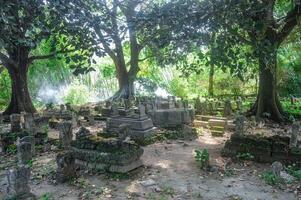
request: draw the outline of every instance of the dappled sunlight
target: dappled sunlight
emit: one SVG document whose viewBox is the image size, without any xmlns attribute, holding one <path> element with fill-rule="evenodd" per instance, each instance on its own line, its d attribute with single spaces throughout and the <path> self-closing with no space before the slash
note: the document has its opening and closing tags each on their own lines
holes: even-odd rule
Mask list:
<svg viewBox="0 0 301 200">
<path fill-rule="evenodd" d="M 167 169 L 171 167 L 172 162 L 169 160 L 161 160 L 159 161 L 152 166 L 163 168 L 161 169 Z"/>
</svg>

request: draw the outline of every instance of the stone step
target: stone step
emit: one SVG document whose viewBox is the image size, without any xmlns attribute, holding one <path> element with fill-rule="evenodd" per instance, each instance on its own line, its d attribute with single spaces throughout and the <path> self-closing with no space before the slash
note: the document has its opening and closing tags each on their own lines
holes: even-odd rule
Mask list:
<svg viewBox="0 0 301 200">
<path fill-rule="evenodd" d="M 230 130 L 234 130 L 235 129 L 235 125 L 232 121 L 232 123 L 228 123 L 227 125 L 227 129 Z"/>
<path fill-rule="evenodd" d="M 201 115 L 196 115 L 196 119 L 198 120 L 205 121 L 209 121 L 210 119 L 223 120 L 227 120 L 227 118 L 215 116 Z"/>
<path fill-rule="evenodd" d="M 195 120 L 194 122 L 194 126 L 197 127 L 208 127 L 209 123 L 206 121 Z"/>
<path fill-rule="evenodd" d="M 224 131 L 219 131 L 211 130 L 211 135 L 214 137 L 223 137 L 224 135 Z"/>
<path fill-rule="evenodd" d="M 219 126 L 213 126 L 209 128 L 211 129 L 209 130 L 214 131 L 220 131 L 224 132 L 225 131 L 225 127 Z"/>
<path fill-rule="evenodd" d="M 208 122 L 211 127 L 215 126 L 226 127 L 227 125 L 227 121 L 222 119 L 210 119 Z"/>
</svg>

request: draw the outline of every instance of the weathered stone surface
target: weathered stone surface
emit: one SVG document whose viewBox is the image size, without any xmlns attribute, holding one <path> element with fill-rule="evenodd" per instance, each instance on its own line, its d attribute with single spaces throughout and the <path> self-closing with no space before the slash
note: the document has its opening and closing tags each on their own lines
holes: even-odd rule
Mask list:
<svg viewBox="0 0 301 200">
<path fill-rule="evenodd" d="M 187 109 L 181 108 L 183 109 L 174 108 L 176 109 L 167 109 L 155 110 L 151 116 L 152 119 L 155 126 L 165 128 L 173 128 L 179 126 L 183 124 L 189 124 L 193 123 L 195 116 L 195 114 L 194 109 L 189 108 Z"/>
<path fill-rule="evenodd" d="M 26 136 L 22 138 L 21 138 L 19 142 L 22 143 L 27 142 L 25 143 L 30 143 L 31 145 L 31 154 L 34 155 L 35 153 L 35 140 L 34 135 L 33 137 L 30 133 L 30 135 Z"/>
<path fill-rule="evenodd" d="M 89 130 L 86 128 L 82 126 L 82 128 L 81 126 L 79 130 L 76 134 L 76 139 L 80 139 L 91 136 L 91 134 L 90 130 Z"/>
<path fill-rule="evenodd" d="M 57 166 L 56 176 L 56 180 L 61 183 L 63 183 L 76 177 L 75 159 L 72 152 L 62 152 L 64 153 L 59 153 L 56 158 Z"/>
<path fill-rule="evenodd" d="M 155 132 L 156 129 L 153 124 L 151 119 L 149 118 L 144 118 L 142 119 L 134 117 L 111 117 L 113 118 L 108 118 L 106 125 L 106 132 L 113 133 L 119 133 L 121 124 L 128 124 L 129 126 L 129 131 L 131 138 L 138 141 L 139 140 L 143 140 L 148 137 L 152 136 Z"/>
<path fill-rule="evenodd" d="M 136 161 L 129 163 L 131 164 L 123 165 L 111 165 L 109 169 L 110 172 L 121 173 L 126 173 L 142 166 L 143 164 L 141 160 L 136 160 Z"/>
<path fill-rule="evenodd" d="M 65 122 L 61 122 L 59 125 L 59 134 L 60 144 L 63 149 L 68 149 L 70 147 L 72 139 L 72 122 L 67 121 Z"/>
<path fill-rule="evenodd" d="M 12 169 L 8 171 L 7 172 L 7 177 L 8 185 L 7 190 L 6 199 L 16 199 L 25 200 L 36 199 L 34 195 L 31 193 L 29 185 L 30 175 L 30 168 L 27 166 L 22 165 L 24 166 L 17 167 L 16 169 Z"/>
<path fill-rule="evenodd" d="M 300 133 L 299 134 L 300 127 L 299 123 L 294 123 L 292 126 L 291 135 L 290 142 L 290 146 L 289 144 L 290 148 L 292 148 L 297 147 L 298 143 L 298 137 Z"/>
<path fill-rule="evenodd" d="M 17 144 L 17 153 L 18 161 L 19 165 L 26 165 L 31 161 L 32 157 L 32 149 L 31 144 L 30 142 L 22 141 Z"/>
<path fill-rule="evenodd" d="M 283 167 L 282 163 L 281 163 L 277 161 L 276 161 L 272 163 L 271 168 L 273 173 L 276 177 L 280 177 L 280 174 L 283 169 Z"/>
<path fill-rule="evenodd" d="M 94 169 L 98 171 L 108 171 L 124 173 L 142 165 L 138 162 L 140 158 L 143 153 L 143 149 L 135 144 L 123 142 L 122 140 L 115 138 L 103 138 L 95 136 L 89 136 L 72 142 L 72 150 L 76 165 L 78 165 L 85 168 Z"/>
<path fill-rule="evenodd" d="M 286 137 L 276 136 L 268 137 L 257 135 L 243 135 L 233 134 L 230 139 L 226 142 L 223 150 L 222 151 L 222 155 L 234 157 L 238 154 L 247 153 L 252 155 L 256 161 L 261 162 L 268 162 L 279 161 L 285 163 L 292 163 L 296 162 L 301 161 L 301 148 L 296 148 L 290 149 L 289 146 L 290 138 Z"/>
<path fill-rule="evenodd" d="M 11 128 L 11 132 L 13 133 L 20 132 L 22 130 L 21 123 L 21 115 L 19 114 L 12 114 L 10 117 Z"/>
<path fill-rule="evenodd" d="M 235 119 L 235 134 L 243 135 L 244 133 L 244 125 L 245 117 L 242 115 L 238 115 Z"/>
<path fill-rule="evenodd" d="M 226 100 L 225 103 L 224 107 L 224 111 L 223 115 L 224 117 L 228 117 L 232 115 L 232 108 L 231 101 L 230 100 Z"/>
</svg>

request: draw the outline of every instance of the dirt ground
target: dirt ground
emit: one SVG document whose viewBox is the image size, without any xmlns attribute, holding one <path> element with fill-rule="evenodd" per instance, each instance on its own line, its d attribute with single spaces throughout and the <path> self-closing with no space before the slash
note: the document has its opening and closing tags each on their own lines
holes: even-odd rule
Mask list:
<svg viewBox="0 0 301 200">
<path fill-rule="evenodd" d="M 297 199 L 296 190 L 296 185 L 288 185 L 285 187 L 269 186 L 260 178 L 260 174 L 264 171 L 270 168 L 270 164 L 260 164 L 252 162 L 233 162 L 228 158 L 221 157 L 220 151 L 229 134 L 222 138 L 217 138 L 211 137 L 205 130 L 203 135 L 194 140 L 189 141 L 177 140 L 160 142 L 144 147 L 144 155 L 141 157 L 145 166 L 131 173 L 128 177 L 113 174 L 109 176 L 104 174 L 97 175 L 86 172 L 77 179 L 69 183 L 61 184 L 56 183 L 54 177 L 56 165 L 55 162 L 55 150 L 50 152 L 40 154 L 35 159 L 33 165 L 32 177 L 30 183 L 32 191 L 38 198 L 45 200 L 53 199 L 58 200 L 91 199 L 110 199 L 123 200 L 127 199 L 148 200 L 164 200 L 168 199 L 173 200 L 192 200 L 196 199 L 213 200 L 293 200 Z M 197 166 L 194 157 L 194 149 L 208 149 L 210 156 L 210 164 L 216 167 L 210 172 L 200 170 Z M 2 200 L 6 186 L 6 181 L 5 172 L 15 162 L 15 158 L 11 156 L 9 157 L 1 157 L 0 164 L 0 198 Z M 231 169 L 231 173 L 227 173 L 224 169 L 225 163 L 227 163 L 227 169 Z"/>
</svg>

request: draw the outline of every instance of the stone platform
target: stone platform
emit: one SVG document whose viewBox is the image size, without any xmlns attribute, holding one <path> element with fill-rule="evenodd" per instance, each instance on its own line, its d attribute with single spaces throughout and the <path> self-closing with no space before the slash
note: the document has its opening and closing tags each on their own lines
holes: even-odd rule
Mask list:
<svg viewBox="0 0 301 200">
<path fill-rule="evenodd" d="M 75 165 L 76 165 L 82 168 L 95 170 L 101 172 L 109 172 L 126 173 L 135 169 L 143 165 L 140 159 L 143 153 L 143 149 L 135 144 L 123 142 L 115 138 L 105 138 L 94 136 L 90 136 L 86 137 L 72 141 L 71 148 L 75 161 Z"/>
<path fill-rule="evenodd" d="M 190 108 L 173 108 L 169 109 L 162 109 L 154 110 L 150 115 L 152 119 L 155 126 L 163 128 L 170 128 L 179 126 L 183 124 L 189 124 L 193 123 L 195 117 L 195 113 L 194 109 Z"/>
<path fill-rule="evenodd" d="M 132 117 L 130 116 L 126 117 L 119 116 L 117 117 L 112 117 L 107 119 L 106 128 L 106 132 L 111 133 L 118 133 L 120 128 L 120 125 L 124 124 L 128 124 L 129 126 L 129 135 L 132 139 L 137 140 L 143 140 L 149 137 L 153 136 L 156 130 L 151 119 L 147 117 L 140 118 L 138 117 Z"/>
<path fill-rule="evenodd" d="M 293 163 L 301 161 L 301 148 L 296 147 L 292 148 L 289 147 L 290 141 L 290 137 L 284 137 L 278 136 L 268 137 L 257 135 L 245 135 L 233 134 L 230 139 L 226 142 L 222 153 L 224 156 L 235 157 L 240 154 L 248 153 L 253 156 L 255 161 L 260 162 L 271 162 L 278 161 L 286 163 Z"/>
</svg>

